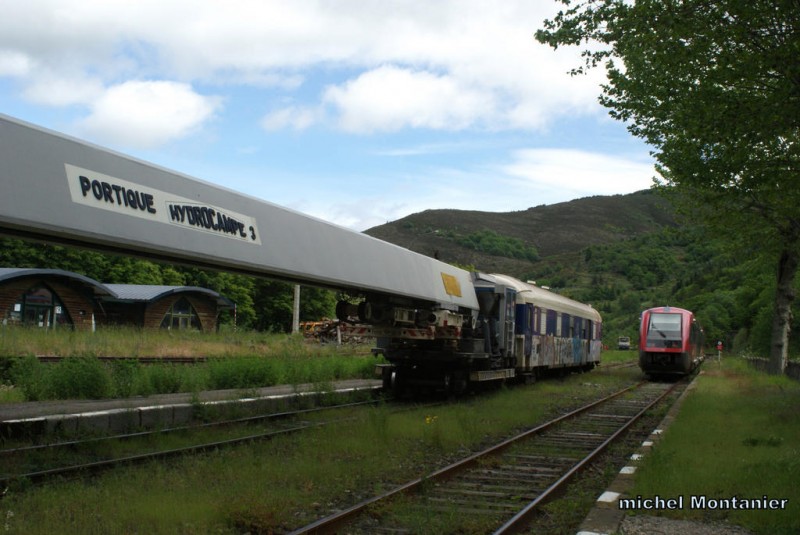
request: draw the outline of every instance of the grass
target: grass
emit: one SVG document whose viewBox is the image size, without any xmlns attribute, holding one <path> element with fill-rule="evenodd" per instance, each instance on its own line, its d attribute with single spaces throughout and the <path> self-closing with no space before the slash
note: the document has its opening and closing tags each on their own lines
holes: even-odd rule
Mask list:
<svg viewBox="0 0 800 535">
<path fill-rule="evenodd" d="M 368 354 L 368 347 L 352 346 L 336 347 L 307 343 L 299 336 L 242 332 L 208 333 L 153 331 L 125 328 L 100 330 L 95 333 L 67 331 L 56 332 L 22 328 L 0 328 L 0 403 L 57 399 L 98 399 L 223 389 L 248 389 L 281 384 L 324 383 L 343 379 L 373 377 L 374 366 L 378 361 Z M 136 356 L 205 356 L 207 361 L 194 364 L 138 364 Z M 33 355 L 53 355 L 66 357 L 56 364 L 42 364 Z M 99 361 L 100 356 L 121 357 L 110 362 Z"/>
<path fill-rule="evenodd" d="M 601 353 L 601 364 L 607 364 L 625 362 L 633 361 L 638 362 L 638 350 L 614 350 L 606 350 Z"/>
<path fill-rule="evenodd" d="M 0 518 L 7 533 L 50 533 L 55 525 L 64 533 L 258 533 L 281 532 L 313 520 L 369 494 L 430 471 L 432 462 L 471 450 L 491 436 L 498 436 L 542 418 L 567 396 L 576 404 L 601 389 L 610 389 L 619 378 L 639 375 L 636 367 L 611 373 L 601 368 L 592 373 L 538 383 L 529 388 L 500 392 L 478 401 L 395 414 L 385 406 L 362 412 L 351 424 L 278 439 L 266 445 L 256 444 L 162 463 L 117 470 L 94 480 L 66 482 L 10 491 L 0 504 Z M 638 470 L 633 496 L 670 498 L 704 496 L 710 499 L 747 498 L 788 499 L 784 510 L 745 510 L 689 509 L 661 512 L 668 517 L 732 522 L 759 534 L 800 532 L 800 495 L 796 483 L 800 477 L 800 384 L 783 377 L 771 377 L 750 369 L 741 359 L 731 358 L 706 362 L 696 390 L 685 401 L 679 417 Z M 290 337 L 245 336 L 223 354 L 211 355 L 237 364 L 215 372 L 219 382 L 238 386 L 266 371 L 248 368 L 243 361 L 272 361 L 277 378 L 299 380 L 302 374 L 296 370 L 312 360 L 305 378 L 348 373 L 341 362 L 326 370 L 318 369 L 321 354 Z M 427 528 L 419 533 L 475 532 L 462 516 L 437 518 L 435 525 L 410 513 L 409 524 Z M 603 362 L 634 359 L 636 352 L 605 351 Z M 90 358 L 74 353 L 73 369 L 82 369 L 78 360 Z M 359 359 L 374 363 L 371 357 L 355 356 Z M 203 374 L 211 376 L 209 364 Z M 143 379 L 129 379 L 131 385 Z"/>
<path fill-rule="evenodd" d="M 103 327 L 94 332 L 66 330 L 46 330 L 38 328 L 0 326 L 0 356 L 43 355 L 74 356 L 153 357 L 231 357 L 285 352 L 298 353 L 303 338 L 298 336 L 227 329 L 223 329 L 218 332 L 203 332 L 184 330 L 145 329 L 126 327 Z M 305 349 L 307 353 L 313 350 Z"/>
<path fill-rule="evenodd" d="M 728 358 L 719 363 L 710 361 L 705 364 L 696 389 L 686 400 L 677 419 L 651 454 L 645 458 L 638 472 L 631 496 L 672 498 L 684 496 L 684 510 L 661 512 L 664 516 L 692 520 L 726 521 L 763 534 L 796 533 L 800 531 L 800 449 L 800 384 L 784 377 L 769 376 L 751 369 L 740 358 Z M 734 497 L 748 499 L 787 499 L 786 509 L 760 510 L 690 508 L 691 496 L 712 499 L 728 499 Z"/>
<path fill-rule="evenodd" d="M 531 425 L 566 404 L 577 405 L 602 391 L 614 390 L 630 376 L 593 373 L 538 383 L 526 388 L 503 390 L 472 400 L 431 408 L 412 408 L 399 412 L 388 406 L 353 411 L 354 419 L 340 426 L 310 430 L 301 434 L 162 463 L 119 469 L 92 480 L 58 482 L 44 486 L 9 491 L 0 504 L 0 512 L 8 533 L 51 533 L 54 525 L 63 533 L 261 533 L 284 532 L 329 514 L 333 509 L 357 502 L 380 489 L 387 489 L 430 472 L 444 460 L 461 456 L 485 443 L 489 437 L 501 437 L 523 426 Z M 467 532 L 469 520 L 459 515 L 436 527 L 438 533 Z M 410 518 L 411 525 L 425 526 L 425 519 Z"/>
</svg>

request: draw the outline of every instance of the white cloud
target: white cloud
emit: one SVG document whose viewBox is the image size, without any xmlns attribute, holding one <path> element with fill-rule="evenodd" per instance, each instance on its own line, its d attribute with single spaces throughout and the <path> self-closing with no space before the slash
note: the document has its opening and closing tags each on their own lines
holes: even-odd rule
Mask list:
<svg viewBox="0 0 800 535">
<path fill-rule="evenodd" d="M 570 78 L 564 73 L 578 61 L 573 50 L 554 51 L 534 41 L 533 32 L 557 10 L 550 3 L 523 1 L 490 5 L 480 0 L 362 2 L 358 0 L 291 2 L 276 0 L 141 0 L 132 3 L 126 0 L 53 0 L 23 3 L 10 2 L 0 23 L 0 75 L 15 76 L 26 87 L 25 94 L 37 102 L 65 105 L 87 99 L 81 95 L 65 99 L 62 89 L 85 77 L 109 86 L 133 79 L 174 80 L 231 86 L 276 87 L 290 93 L 310 83 L 309 69 L 321 69 L 331 87 L 307 92 L 305 102 L 266 117 L 265 127 L 301 129 L 322 117 L 308 111 L 326 104 L 340 113 L 339 127 L 352 132 L 391 131 L 409 127 L 454 130 L 478 127 L 493 129 L 542 129 L 559 116 L 600 112 L 596 100 L 599 72 L 590 77 Z"/>
<path fill-rule="evenodd" d="M 340 127 L 346 131 L 360 133 L 379 131 L 395 131 L 406 127 L 455 130 L 473 125 L 494 107 L 491 96 L 469 87 L 460 85 L 459 81 L 449 76 L 438 76 L 428 72 L 416 72 L 391 66 L 383 66 L 365 73 L 342 86 L 331 87 L 325 92 L 324 101 L 336 108 L 340 114 Z"/>
<path fill-rule="evenodd" d="M 558 190 L 563 195 L 581 196 L 604 195 L 635 191 L 649 188 L 652 184 L 652 178 L 655 174 L 654 162 L 571 149 L 526 149 L 517 151 L 513 155 L 513 161 L 501 168 L 513 183 L 522 188 L 547 193 Z M 549 199 L 543 202 L 547 204 L 555 201 Z"/>
<path fill-rule="evenodd" d="M 28 75 L 33 68 L 32 59 L 27 55 L 15 50 L 0 50 L 0 76 L 22 77 Z"/>
<path fill-rule="evenodd" d="M 84 105 L 93 102 L 102 96 L 105 91 L 101 80 L 96 79 L 53 75 L 42 75 L 34 79 L 24 90 L 23 95 L 28 101 L 49 106 L 66 106 L 78 104 Z"/>
<path fill-rule="evenodd" d="M 348 202 L 344 201 L 331 204 L 327 203 L 301 203 L 298 208 L 305 213 L 329 222 L 358 231 L 362 231 L 386 223 L 388 218 L 400 214 L 405 215 L 409 213 L 402 204 L 391 203 L 379 198 L 359 198 Z"/>
<path fill-rule="evenodd" d="M 267 114 L 261 121 L 261 126 L 268 131 L 272 131 L 290 128 L 294 130 L 303 130 L 313 125 L 317 120 L 319 113 L 312 109 L 305 107 L 290 106 Z"/>
<path fill-rule="evenodd" d="M 90 115 L 78 125 L 87 135 L 130 147 L 147 148 L 170 142 L 190 134 L 211 118 L 220 105 L 219 99 L 198 94 L 187 84 L 159 81 L 130 81 L 111 87 L 92 103 Z"/>
</svg>

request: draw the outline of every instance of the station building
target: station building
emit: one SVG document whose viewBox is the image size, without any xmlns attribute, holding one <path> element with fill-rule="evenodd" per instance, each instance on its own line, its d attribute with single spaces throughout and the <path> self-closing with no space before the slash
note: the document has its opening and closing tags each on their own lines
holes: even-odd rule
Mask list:
<svg viewBox="0 0 800 535">
<path fill-rule="evenodd" d="M 3 325 L 26 325 L 54 329 L 92 330 L 101 325 L 125 325 L 151 329 L 193 329 L 203 331 L 215 331 L 219 325 L 220 313 L 235 309 L 235 303 L 211 289 L 188 286 L 105 284 L 77 273 L 54 269 L 0 268 L 0 319 Z"/>
</svg>

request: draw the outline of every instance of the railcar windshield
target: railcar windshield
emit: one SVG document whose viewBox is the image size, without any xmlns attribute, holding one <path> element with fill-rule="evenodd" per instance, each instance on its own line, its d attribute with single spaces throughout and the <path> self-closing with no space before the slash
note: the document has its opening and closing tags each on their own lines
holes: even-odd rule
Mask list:
<svg viewBox="0 0 800 535">
<path fill-rule="evenodd" d="M 653 313 L 650 317 L 646 341 L 648 346 L 653 347 L 679 347 L 681 342 L 682 315 L 673 313 Z"/>
</svg>

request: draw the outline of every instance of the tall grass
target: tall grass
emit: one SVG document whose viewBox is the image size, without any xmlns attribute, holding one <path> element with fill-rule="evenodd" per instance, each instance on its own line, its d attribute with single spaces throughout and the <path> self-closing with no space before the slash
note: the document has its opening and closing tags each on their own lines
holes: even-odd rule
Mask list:
<svg viewBox="0 0 800 535">
<path fill-rule="evenodd" d="M 305 345 L 301 336 L 223 329 L 218 332 L 203 332 L 180 330 L 142 329 L 138 328 L 105 326 L 94 332 L 63 330 L 52 330 L 15 326 L 0 326 L 0 356 L 45 355 L 68 356 L 160 357 L 214 357 L 247 356 L 286 352 L 296 355 L 317 353 L 319 346 Z"/>
<path fill-rule="evenodd" d="M 57 332 L 20 328 L 2 328 L 0 332 L 0 379 L 5 386 L 0 402 L 60 399 L 94 399 L 222 389 L 250 389 L 282 384 L 323 383 L 342 379 L 372 377 L 375 361 L 364 348 L 323 346 L 303 341 L 303 337 L 249 332 L 206 333 L 154 331 L 126 328 L 103 329 L 93 333 L 66 331 Z M 206 362 L 181 365 L 162 363 L 142 365 L 135 358 L 163 356 L 207 356 Z M 52 355 L 66 357 L 57 363 L 43 365 L 33 355 Z M 100 361 L 99 356 L 121 357 L 111 361 Z"/>
<path fill-rule="evenodd" d="M 632 496 L 672 498 L 684 496 L 685 510 L 662 513 L 669 516 L 692 519 L 725 520 L 741 525 L 756 533 L 800 533 L 800 451 L 800 384 L 785 377 L 768 376 L 752 369 L 740 358 L 728 358 L 719 363 L 706 362 L 704 372 L 698 379 L 698 387 L 687 399 L 678 418 L 652 453 L 646 457 L 638 472 Z M 787 508 L 778 510 L 690 509 L 691 496 L 721 499 L 735 497 L 747 499 L 788 499 Z"/>
</svg>

